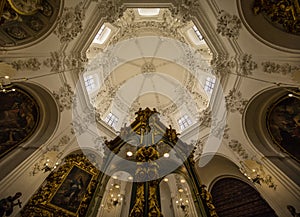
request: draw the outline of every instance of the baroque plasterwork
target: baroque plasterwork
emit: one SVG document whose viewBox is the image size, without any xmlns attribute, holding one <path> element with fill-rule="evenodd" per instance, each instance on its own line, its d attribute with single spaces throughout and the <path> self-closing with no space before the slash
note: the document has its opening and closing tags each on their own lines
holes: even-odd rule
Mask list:
<svg viewBox="0 0 300 217">
<path fill-rule="evenodd" d="M 175 12 L 174 10 L 174 14 L 180 19 L 182 19 L 183 22 L 187 22 L 191 20 L 192 20 L 193 16 L 195 16 L 196 15 L 198 11 L 196 10 L 198 9 L 200 5 L 200 1 L 198 0 L 181 0 L 180 2 L 179 0 L 177 7 Z"/>
<path fill-rule="evenodd" d="M 83 31 L 82 25 L 83 27 L 82 21 L 83 21 L 85 17 L 85 13 L 83 7 L 83 2 L 78 3 L 75 7 L 66 8 L 65 7 L 62 15 L 58 21 L 54 33 L 59 39 L 61 43 L 64 43 L 69 42 L 74 39 L 77 35 Z"/>
<path fill-rule="evenodd" d="M 98 92 L 96 100 L 97 104 L 95 106 L 97 110 L 97 113 L 99 113 L 101 117 L 102 116 L 106 113 L 109 107 L 110 107 L 116 96 L 117 92 L 122 85 L 125 81 L 117 85 L 113 86 L 110 81 L 110 79 L 106 79 L 105 85 L 103 85 L 102 89 Z"/>
<path fill-rule="evenodd" d="M 107 22 L 113 23 L 115 21 L 120 18 L 125 10 L 121 1 L 122 0 L 99 0 L 97 6 L 102 10 L 99 10 L 99 13 L 101 13 Z"/>
<path fill-rule="evenodd" d="M 40 69 L 41 63 L 37 58 L 28 58 L 30 59 L 20 60 L 14 61 L 9 64 L 13 65 L 11 66 L 17 70 L 21 70 L 36 71 Z"/>
<path fill-rule="evenodd" d="M 162 19 L 157 21 L 158 20 L 146 20 L 138 19 L 135 14 L 133 9 L 127 9 L 123 16 L 112 24 L 117 27 L 119 30 L 118 34 L 113 37 L 108 44 L 115 44 L 120 41 L 123 40 L 135 37 L 137 37 L 144 32 L 155 34 L 159 34 L 160 36 L 171 37 L 185 43 L 184 37 L 181 34 L 179 30 L 186 25 L 177 19 L 173 19 L 171 12 L 167 9 L 162 9 Z"/>
<path fill-rule="evenodd" d="M 45 67 L 51 68 L 51 72 L 62 72 L 66 70 L 76 69 L 80 69 L 83 70 L 88 60 L 85 54 L 81 53 L 67 55 L 63 52 L 60 52 L 56 51 L 54 52 L 50 52 L 50 57 L 46 58 L 43 62 L 40 58 L 33 57 L 35 58 L 25 58 L 10 62 L 9 63 L 13 68 L 19 71 L 25 70 L 28 71 L 36 71 L 40 70 L 42 66 L 47 66 Z"/>
<path fill-rule="evenodd" d="M 249 155 L 248 155 L 246 150 L 244 149 L 242 144 L 239 141 L 231 139 L 228 144 L 229 147 L 235 152 L 236 152 L 239 157 L 244 160 L 247 159 L 248 159 Z"/>
<path fill-rule="evenodd" d="M 205 143 L 201 140 L 203 139 L 199 139 L 197 140 L 193 140 L 191 141 L 191 145 L 195 147 L 194 150 L 194 159 L 196 159 L 200 157 L 202 155 Z"/>
<path fill-rule="evenodd" d="M 238 39 L 240 28 L 241 30 L 242 25 L 241 24 L 241 20 L 237 17 L 239 16 L 229 14 L 229 13 L 223 10 L 221 10 L 218 15 L 217 20 L 217 27 L 216 31 L 223 36 L 224 36 L 230 39 Z"/>
<path fill-rule="evenodd" d="M 65 110 L 70 110 L 72 107 L 74 100 L 74 93 L 71 86 L 70 85 L 65 83 L 62 87 L 60 87 L 58 91 L 54 91 L 53 94 L 54 97 L 59 107 L 60 111 L 61 112 Z"/>
<path fill-rule="evenodd" d="M 220 77 L 225 76 L 225 75 L 230 73 L 235 67 L 236 65 L 233 59 L 234 58 L 230 58 L 226 55 L 217 55 L 215 56 L 214 56 L 210 63 L 213 70 L 212 69 L 212 73 L 218 77 Z"/>
<path fill-rule="evenodd" d="M 227 110 L 231 112 L 235 112 L 237 111 L 241 114 L 243 114 L 245 107 L 248 102 L 248 100 L 247 100 L 242 97 L 242 93 L 234 88 L 235 89 L 230 90 L 227 96 L 225 96 L 225 101 Z"/>
<path fill-rule="evenodd" d="M 227 139 L 229 138 L 229 134 L 228 133 L 229 129 L 230 129 L 228 125 L 223 123 L 224 122 L 219 122 L 221 123 L 218 123 L 212 127 L 211 132 L 212 135 L 219 139 L 224 138 L 222 139 Z"/>
<path fill-rule="evenodd" d="M 248 54 L 243 54 L 241 58 L 240 69 L 239 74 L 246 76 L 251 75 L 252 75 L 254 70 L 257 69 L 257 64 L 252 59 L 252 55 Z"/>
<path fill-rule="evenodd" d="M 96 123 L 101 121 L 101 119 L 100 114 L 95 110 L 97 109 L 90 109 L 83 111 L 79 111 L 79 109 L 75 109 L 74 111 L 73 109 L 73 117 L 71 125 L 72 128 L 71 129 L 72 134 L 77 134 L 75 135 L 79 136 L 87 131 L 87 130 L 90 126 L 94 126 Z"/>
<path fill-rule="evenodd" d="M 50 57 L 43 61 L 43 64 L 47 67 L 51 68 L 51 71 L 54 72 L 58 72 L 63 71 L 63 64 L 64 54 L 56 51 L 54 52 L 50 52 Z"/>
<path fill-rule="evenodd" d="M 288 63 L 284 63 L 280 64 L 274 62 L 268 61 L 264 62 L 261 63 L 261 64 L 263 68 L 263 72 L 271 74 L 273 73 L 275 74 L 288 75 L 292 76 L 294 72 L 300 71 L 300 66 L 298 65 L 292 65 Z"/>
<path fill-rule="evenodd" d="M 212 123 L 213 119 L 212 116 L 212 112 L 210 108 L 209 107 L 204 110 L 200 112 L 199 119 L 200 124 L 204 126 L 209 127 L 212 125 L 215 125 L 215 123 Z"/>
</svg>

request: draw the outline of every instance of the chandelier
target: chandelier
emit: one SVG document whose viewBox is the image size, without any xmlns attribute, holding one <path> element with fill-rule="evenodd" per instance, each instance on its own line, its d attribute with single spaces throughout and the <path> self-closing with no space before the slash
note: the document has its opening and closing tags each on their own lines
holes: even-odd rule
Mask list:
<svg viewBox="0 0 300 217">
<path fill-rule="evenodd" d="M 112 180 L 109 186 L 108 195 L 107 193 L 106 202 L 103 204 L 100 206 L 107 210 L 107 212 L 111 212 L 110 211 L 118 206 L 121 206 L 122 202 L 123 202 L 124 196 L 121 192 L 121 181 L 117 179 L 119 177 L 115 176 L 112 176 Z"/>
<path fill-rule="evenodd" d="M 190 204 L 189 198 L 187 186 L 186 181 L 185 179 L 181 178 L 177 175 L 175 175 L 176 184 L 177 188 L 176 196 L 175 197 L 175 201 L 177 208 L 183 212 L 184 214 L 188 216 L 189 214 L 189 202 Z"/>
</svg>

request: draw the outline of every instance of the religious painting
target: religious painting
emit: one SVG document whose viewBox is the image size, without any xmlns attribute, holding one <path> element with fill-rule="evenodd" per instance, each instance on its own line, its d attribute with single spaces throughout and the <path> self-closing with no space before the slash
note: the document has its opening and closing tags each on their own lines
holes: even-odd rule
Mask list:
<svg viewBox="0 0 300 217">
<path fill-rule="evenodd" d="M 34 99 L 25 91 L 18 87 L 14 87 L 15 91 L 5 92 L 0 92 L 0 154 L 0 158 L 1 158 L 10 151 L 15 148 L 29 138 L 35 130 L 39 120 L 39 109 L 38 105 Z"/>
<path fill-rule="evenodd" d="M 55 171 L 54 171 L 48 176 L 46 180 L 25 206 L 21 212 L 21 216 L 43 216 L 84 217 L 88 208 L 96 188 L 99 171 L 83 154 L 73 154 L 66 157 L 63 164 Z"/>
<path fill-rule="evenodd" d="M 267 117 L 267 126 L 270 134 L 273 140 L 281 149 L 289 154 L 294 158 L 300 162 L 300 99 L 296 97 L 284 97 L 279 100 L 272 106 L 270 108 L 269 113 Z"/>
<path fill-rule="evenodd" d="M 66 210 L 72 213 L 76 214 L 79 208 L 81 202 L 85 194 L 86 194 L 87 188 L 91 180 L 92 176 L 93 175 L 87 172 L 88 171 L 83 170 L 76 166 L 73 166 L 68 175 L 64 181 L 58 189 L 58 190 L 50 201 L 50 204 Z"/>
</svg>

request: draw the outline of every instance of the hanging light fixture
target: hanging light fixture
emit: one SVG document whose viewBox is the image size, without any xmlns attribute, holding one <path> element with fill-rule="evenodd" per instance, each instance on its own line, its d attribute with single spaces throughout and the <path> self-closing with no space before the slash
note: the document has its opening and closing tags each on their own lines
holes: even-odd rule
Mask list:
<svg viewBox="0 0 300 217">
<path fill-rule="evenodd" d="M 112 179 L 108 193 L 105 203 L 100 206 L 105 208 L 108 212 L 117 206 L 121 205 L 121 204 L 123 200 L 124 196 L 121 192 L 121 182 L 118 180 L 117 180 L 116 176 L 113 176 Z"/>
<path fill-rule="evenodd" d="M 14 89 L 13 86 L 11 82 L 11 77 L 14 76 L 15 72 L 15 69 L 12 68 L 12 66 L 7 64 L 3 62 L 0 62 L 0 92 L 7 93 L 13 91 L 15 91 L 15 87 Z"/>
</svg>

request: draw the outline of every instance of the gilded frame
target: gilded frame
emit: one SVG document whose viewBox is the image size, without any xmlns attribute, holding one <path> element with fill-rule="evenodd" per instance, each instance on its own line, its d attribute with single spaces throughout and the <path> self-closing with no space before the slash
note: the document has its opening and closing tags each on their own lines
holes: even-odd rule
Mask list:
<svg viewBox="0 0 300 217">
<path fill-rule="evenodd" d="M 75 217 L 73 216 L 79 217 L 84 216 L 87 210 L 95 189 L 99 172 L 87 159 L 83 154 L 75 154 L 67 157 L 64 164 L 56 171 L 51 173 L 47 178 L 45 182 L 29 201 L 22 211 L 22 216 L 45 216 Z M 69 197 L 73 196 L 72 204 L 74 201 L 74 187 L 72 190 L 71 194 L 67 194 L 68 190 L 65 186 L 72 186 L 70 179 L 77 177 L 79 181 L 81 175 L 81 192 L 77 194 L 77 202 L 71 206 L 65 203 L 63 196 Z"/>
</svg>

